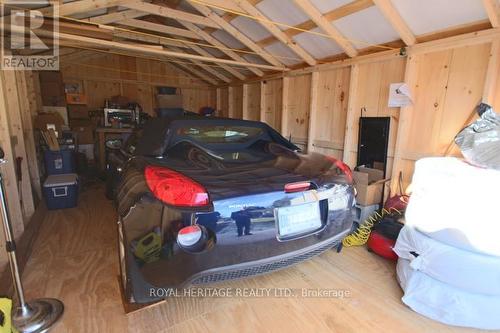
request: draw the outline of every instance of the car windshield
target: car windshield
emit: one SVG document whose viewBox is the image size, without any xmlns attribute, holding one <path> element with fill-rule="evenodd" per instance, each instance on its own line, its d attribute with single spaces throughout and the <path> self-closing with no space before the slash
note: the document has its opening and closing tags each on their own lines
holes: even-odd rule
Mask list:
<svg viewBox="0 0 500 333">
<path fill-rule="evenodd" d="M 181 137 L 186 137 L 194 141 L 204 144 L 244 143 L 252 141 L 263 134 L 263 129 L 256 127 L 228 125 L 196 125 L 192 126 L 186 126 L 177 129 L 177 135 Z"/>
</svg>

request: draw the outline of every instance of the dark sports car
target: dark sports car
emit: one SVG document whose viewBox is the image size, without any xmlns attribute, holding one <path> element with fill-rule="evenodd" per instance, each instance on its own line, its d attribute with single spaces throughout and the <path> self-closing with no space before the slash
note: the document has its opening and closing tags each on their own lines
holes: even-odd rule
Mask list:
<svg viewBox="0 0 500 333">
<path fill-rule="evenodd" d="M 175 118 L 159 118 L 151 120 L 114 158 L 115 174 L 120 180 L 116 190 L 119 219 L 118 225 L 122 282 L 127 299 L 131 302 L 148 303 L 162 298 L 164 294 L 155 291 L 251 276 L 279 269 L 307 259 L 339 244 L 352 226 L 351 208 L 354 202 L 354 193 L 350 168 L 338 160 L 319 154 L 301 154 L 295 146 L 266 124 L 258 122 L 218 118 L 184 117 Z"/>
</svg>

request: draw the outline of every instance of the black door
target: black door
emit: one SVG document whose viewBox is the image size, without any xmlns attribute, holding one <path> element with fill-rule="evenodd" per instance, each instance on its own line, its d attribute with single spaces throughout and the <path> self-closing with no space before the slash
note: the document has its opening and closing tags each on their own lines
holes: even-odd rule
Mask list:
<svg viewBox="0 0 500 333">
<path fill-rule="evenodd" d="M 390 117 L 362 117 L 361 116 L 359 126 L 357 166 L 364 165 L 371 168 L 375 168 L 383 170 L 385 176 L 390 124 Z"/>
</svg>

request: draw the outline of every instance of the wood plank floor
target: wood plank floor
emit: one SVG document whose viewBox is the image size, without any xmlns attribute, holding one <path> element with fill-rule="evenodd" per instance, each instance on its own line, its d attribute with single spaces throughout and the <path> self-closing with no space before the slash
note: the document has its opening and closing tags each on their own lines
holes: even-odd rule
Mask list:
<svg viewBox="0 0 500 333">
<path fill-rule="evenodd" d="M 442 325 L 415 313 L 400 302 L 402 293 L 396 281 L 394 264 L 369 253 L 363 248 L 346 248 L 339 254 L 334 251 L 329 251 L 309 261 L 275 273 L 249 279 L 219 284 L 215 287 L 248 288 L 325 288 L 349 290 L 350 296 L 346 298 L 241 298 L 176 298 L 152 308 L 125 315 L 121 302 L 117 277 L 119 270 L 116 249 L 115 212 L 111 202 L 105 199 L 102 186 L 96 185 L 82 193 L 78 208 L 49 212 L 45 219 L 23 277 L 28 298 L 41 297 L 55 297 L 61 299 L 66 307 L 64 317 L 52 331 L 85 333 L 106 332 L 344 332 L 478 332 L 473 330 Z"/>
</svg>

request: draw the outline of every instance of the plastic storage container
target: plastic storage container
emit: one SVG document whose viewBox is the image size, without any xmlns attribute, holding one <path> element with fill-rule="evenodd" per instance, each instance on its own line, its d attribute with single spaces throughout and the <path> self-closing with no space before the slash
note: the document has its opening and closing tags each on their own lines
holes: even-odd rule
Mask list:
<svg viewBox="0 0 500 333">
<path fill-rule="evenodd" d="M 184 111 L 183 108 L 157 108 L 155 109 L 157 116 L 157 117 L 161 118 L 166 117 L 177 117 L 182 116 L 184 115 Z"/>
<path fill-rule="evenodd" d="M 78 198 L 78 178 L 76 174 L 72 173 L 68 174 L 64 174 L 48 176 L 43 185 L 43 192 L 48 210 L 51 210 L 76 207 Z"/>
<path fill-rule="evenodd" d="M 62 149 L 58 151 L 54 151 L 46 150 L 44 153 L 44 159 L 46 171 L 47 175 L 54 175 L 61 174 L 76 173 L 74 150 L 68 149 Z"/>
<path fill-rule="evenodd" d="M 177 88 L 173 87 L 169 87 L 165 86 L 166 87 L 158 87 L 157 92 L 158 90 L 158 94 L 163 94 L 172 95 L 176 94 L 176 92 Z"/>
</svg>

